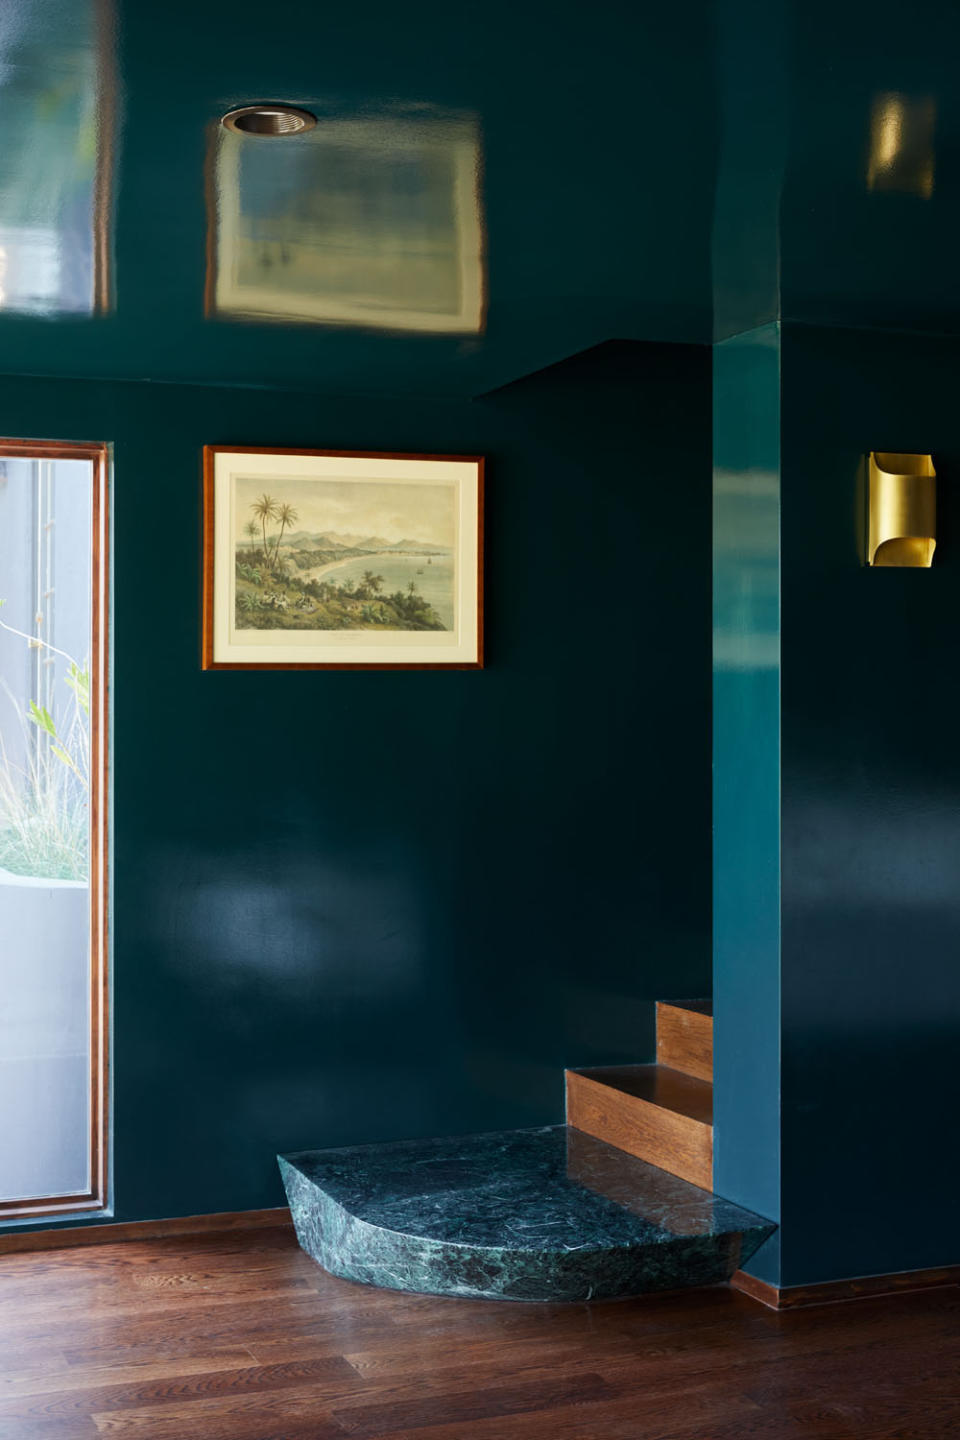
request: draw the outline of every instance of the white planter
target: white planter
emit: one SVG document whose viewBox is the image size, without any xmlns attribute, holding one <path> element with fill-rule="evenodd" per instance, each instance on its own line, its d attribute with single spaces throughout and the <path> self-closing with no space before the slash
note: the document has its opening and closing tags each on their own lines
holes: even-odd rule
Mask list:
<svg viewBox="0 0 960 1440">
<path fill-rule="evenodd" d="M 0 1199 L 67 1193 L 86 1187 L 89 1103 L 89 888 L 86 882 L 20 877 L 0 868 Z"/>
</svg>

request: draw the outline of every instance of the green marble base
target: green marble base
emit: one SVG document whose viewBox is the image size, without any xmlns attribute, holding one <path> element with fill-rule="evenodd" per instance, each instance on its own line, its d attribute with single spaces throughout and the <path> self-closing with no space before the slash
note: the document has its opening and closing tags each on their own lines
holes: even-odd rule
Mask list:
<svg viewBox="0 0 960 1440">
<path fill-rule="evenodd" d="M 652 1291 L 717 1283 L 728 1278 L 774 1230 L 773 1224 L 570 1128 L 557 1127 L 309 1152 L 279 1158 L 300 1246 L 331 1274 L 385 1288 L 468 1297 L 557 1302 L 622 1298 Z"/>
</svg>

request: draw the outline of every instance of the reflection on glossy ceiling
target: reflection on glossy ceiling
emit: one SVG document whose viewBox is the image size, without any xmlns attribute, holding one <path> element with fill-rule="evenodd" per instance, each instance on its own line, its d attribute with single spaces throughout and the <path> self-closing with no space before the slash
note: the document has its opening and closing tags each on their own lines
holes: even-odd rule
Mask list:
<svg viewBox="0 0 960 1440">
<path fill-rule="evenodd" d="M 110 17 L 104 4 L 63 6 L 6 3 L 0 9 L 0 112 L 3 122 L 3 142 L 0 148 L 0 311 L 41 315 L 86 314 L 105 308 L 108 291 L 108 174 L 112 111 L 107 72 Z"/>
<path fill-rule="evenodd" d="M 707 342 L 772 319 L 960 332 L 960 281 L 954 238 L 960 213 L 960 129 L 952 64 L 960 37 L 960 9 L 937 0 L 915 0 L 908 25 L 896 1 L 698 0 L 673 8 L 612 0 L 591 8 L 561 0 L 549 10 L 497 0 L 421 0 L 412 8 L 384 0 L 333 9 L 295 0 L 275 15 L 258 0 L 164 0 L 0 0 L 0 372 L 305 387 L 322 391 L 477 396 L 608 339 Z M 282 138 L 226 134 L 219 119 L 236 106 L 271 99 L 316 113 L 315 131 Z"/>
<path fill-rule="evenodd" d="M 692 0 L 682 15 L 614 0 L 591 13 L 563 0 L 549 12 L 500 0 L 420 0 L 413 8 L 382 0 L 334 9 L 294 0 L 276 15 L 256 0 L 234 0 L 228 11 L 211 0 L 115 0 L 115 25 L 105 23 L 101 0 L 0 0 L 0 45 L 23 62 L 0 73 L 0 113 L 17 104 L 17 152 L 0 156 L 8 183 L 0 186 L 0 226 L 24 228 L 23 176 L 49 184 L 58 173 L 47 156 L 65 156 L 50 219 L 60 269 L 26 304 L 0 311 L 0 372 L 297 387 L 334 392 L 479 395 L 610 338 L 707 341 L 710 329 L 709 247 L 712 155 L 709 0 Z M 237 106 L 268 101 L 298 106 L 319 118 L 313 133 L 283 137 L 225 134 L 219 120 Z M 66 74 L 75 90 L 74 119 L 49 101 L 19 105 L 26 49 L 40 93 Z M 98 307 L 110 239 L 114 305 Z M 39 268 L 48 239 L 35 238 L 23 263 Z"/>
<path fill-rule="evenodd" d="M 482 328 L 484 290 L 479 140 L 476 122 L 469 118 L 407 113 L 399 115 L 321 118 L 317 127 L 302 135 L 283 137 L 238 134 L 219 126 L 215 131 L 214 274 L 207 279 L 216 315 L 312 322 L 400 331 L 477 334 Z"/>
</svg>

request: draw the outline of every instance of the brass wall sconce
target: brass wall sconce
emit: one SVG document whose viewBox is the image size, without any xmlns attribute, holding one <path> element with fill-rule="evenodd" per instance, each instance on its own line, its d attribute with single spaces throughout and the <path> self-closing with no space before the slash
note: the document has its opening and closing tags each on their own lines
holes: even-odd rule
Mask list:
<svg viewBox="0 0 960 1440">
<path fill-rule="evenodd" d="M 869 459 L 869 509 L 867 562 L 871 566 L 931 567 L 936 541 L 936 474 L 930 454 L 871 452 Z"/>
</svg>

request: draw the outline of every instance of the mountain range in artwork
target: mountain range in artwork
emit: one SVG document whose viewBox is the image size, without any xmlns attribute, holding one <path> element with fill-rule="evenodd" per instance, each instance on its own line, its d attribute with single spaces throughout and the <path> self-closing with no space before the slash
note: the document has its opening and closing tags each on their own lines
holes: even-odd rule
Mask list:
<svg viewBox="0 0 960 1440">
<path fill-rule="evenodd" d="M 349 551 L 357 554 L 368 553 L 403 553 L 427 555 L 439 555 L 447 553 L 444 548 L 424 541 L 407 537 L 392 542 L 377 536 L 363 536 L 330 531 L 319 533 L 311 533 L 301 530 L 289 534 L 283 542 L 284 548 L 325 551 Z"/>
</svg>

